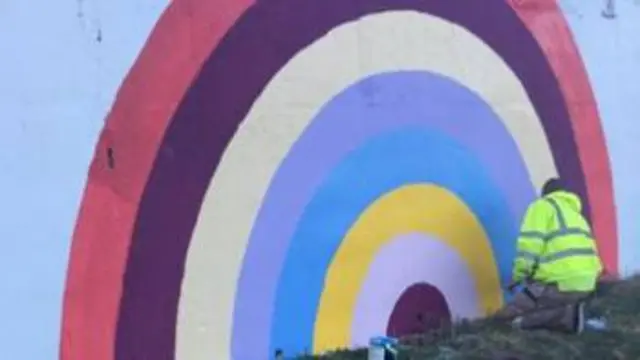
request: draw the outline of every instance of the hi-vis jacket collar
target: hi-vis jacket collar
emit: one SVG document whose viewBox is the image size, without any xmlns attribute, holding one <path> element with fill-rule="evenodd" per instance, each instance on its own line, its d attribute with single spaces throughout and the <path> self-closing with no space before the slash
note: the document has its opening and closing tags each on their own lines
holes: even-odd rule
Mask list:
<svg viewBox="0 0 640 360">
<path fill-rule="evenodd" d="M 582 212 L 582 202 L 579 197 L 575 194 L 571 192 L 565 191 L 556 191 L 543 197 L 543 199 L 553 199 L 562 206 L 566 206 L 577 212 Z"/>
</svg>

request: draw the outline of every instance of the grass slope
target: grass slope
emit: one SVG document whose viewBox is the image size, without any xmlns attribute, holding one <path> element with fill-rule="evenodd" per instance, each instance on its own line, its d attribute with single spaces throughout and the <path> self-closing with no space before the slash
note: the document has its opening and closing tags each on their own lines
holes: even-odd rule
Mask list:
<svg viewBox="0 0 640 360">
<path fill-rule="evenodd" d="M 607 318 L 609 329 L 603 332 L 586 332 L 580 335 L 563 334 L 545 331 L 527 331 L 513 330 L 508 326 L 487 320 L 459 324 L 453 327 L 403 340 L 398 360 L 418 360 L 427 359 L 450 360 L 458 359 L 479 360 L 536 360 L 540 359 L 559 360 L 606 360 L 610 359 L 621 360 L 640 359 L 640 275 L 623 281 L 610 283 L 605 294 L 598 296 L 590 303 L 588 312 L 592 314 L 603 315 Z M 318 357 L 307 356 L 299 359 L 348 360 L 367 360 L 367 353 L 365 349 L 342 351 Z"/>
</svg>

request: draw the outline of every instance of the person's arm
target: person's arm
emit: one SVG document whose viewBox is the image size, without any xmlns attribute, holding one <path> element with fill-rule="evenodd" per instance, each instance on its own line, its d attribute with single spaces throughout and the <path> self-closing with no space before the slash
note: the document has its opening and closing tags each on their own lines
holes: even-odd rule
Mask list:
<svg viewBox="0 0 640 360">
<path fill-rule="evenodd" d="M 547 207 L 549 206 L 546 202 L 538 200 L 531 204 L 527 210 L 522 222 L 519 236 L 517 242 L 517 252 L 513 267 L 512 282 L 519 283 L 523 281 L 534 272 L 538 260 L 544 249 L 547 232 L 548 218 L 549 213 Z"/>
</svg>

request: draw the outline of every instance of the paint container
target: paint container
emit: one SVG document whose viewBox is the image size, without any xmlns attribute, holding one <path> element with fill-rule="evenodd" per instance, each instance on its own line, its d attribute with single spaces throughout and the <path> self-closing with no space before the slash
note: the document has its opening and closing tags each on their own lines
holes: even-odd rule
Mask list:
<svg viewBox="0 0 640 360">
<path fill-rule="evenodd" d="M 369 342 L 368 356 L 368 360 L 397 360 L 397 350 L 398 340 L 393 338 L 380 336 L 371 338 Z"/>
</svg>

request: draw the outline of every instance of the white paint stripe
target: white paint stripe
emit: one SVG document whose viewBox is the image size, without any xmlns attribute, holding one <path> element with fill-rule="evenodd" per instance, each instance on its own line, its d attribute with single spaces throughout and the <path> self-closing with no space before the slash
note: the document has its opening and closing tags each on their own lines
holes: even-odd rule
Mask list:
<svg viewBox="0 0 640 360">
<path fill-rule="evenodd" d="M 209 359 L 214 353 L 217 358 L 230 358 L 231 333 L 234 301 L 238 279 L 247 242 L 262 199 L 279 164 L 320 108 L 337 93 L 362 78 L 381 72 L 399 70 L 427 70 L 445 75 L 465 85 L 484 99 L 503 120 L 516 141 L 531 175 L 534 185 L 538 186 L 556 171 L 544 132 L 533 108 L 519 80 L 496 53 L 467 30 L 435 17 L 408 11 L 398 11 L 372 15 L 336 28 L 294 57 L 272 80 L 259 97 L 225 153 L 204 200 L 188 254 L 178 316 L 176 354 L 179 359 Z"/>
</svg>

